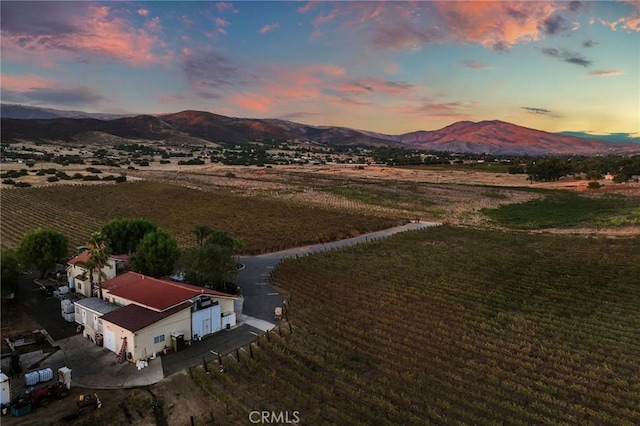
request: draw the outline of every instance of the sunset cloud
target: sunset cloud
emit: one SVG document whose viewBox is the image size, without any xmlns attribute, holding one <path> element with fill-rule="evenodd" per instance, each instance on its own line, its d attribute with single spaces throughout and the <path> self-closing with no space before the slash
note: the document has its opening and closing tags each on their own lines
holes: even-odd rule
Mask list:
<svg viewBox="0 0 640 426">
<path fill-rule="evenodd" d="M 26 3 L 31 6 L 20 5 L 20 9 L 13 9 L 17 6 L 11 2 L 2 2 L 3 22 L 2 29 L 3 49 L 12 52 L 21 52 L 30 56 L 40 57 L 44 62 L 62 57 L 71 58 L 80 62 L 101 62 L 107 60 L 120 61 L 135 66 L 142 66 L 158 62 L 162 59 L 155 51 L 161 45 L 160 41 L 145 29 L 133 27 L 121 17 L 115 16 L 107 6 L 97 6 L 74 3 L 71 9 L 67 3 Z"/>
<path fill-rule="evenodd" d="M 482 70 L 495 69 L 492 65 L 477 61 L 468 60 L 466 61 L 461 61 L 460 63 L 463 67 L 474 70 Z"/>
<path fill-rule="evenodd" d="M 554 117 L 556 116 L 550 110 L 542 108 L 532 107 L 523 106 L 521 108 L 529 113 L 537 115 L 542 115 Z"/>
<path fill-rule="evenodd" d="M 2 74 L 1 79 L 1 95 L 4 102 L 38 105 L 52 105 L 78 107 L 97 104 L 106 99 L 94 89 L 81 85 L 65 85 L 56 80 L 34 75 L 18 76 Z"/>
<path fill-rule="evenodd" d="M 538 40 L 545 34 L 553 34 L 563 28 L 563 18 L 553 17 L 557 9 L 556 4 L 549 2 L 534 2 L 522 1 L 506 2 L 502 1 L 462 2 L 438 2 L 434 3 L 439 11 L 444 29 L 447 36 L 464 42 L 477 43 L 495 50 L 505 50 L 518 43 Z"/>
<path fill-rule="evenodd" d="M 256 93 L 241 93 L 232 95 L 229 99 L 232 103 L 244 109 L 255 112 L 264 113 L 268 112 L 273 104 L 273 99 Z"/>
<path fill-rule="evenodd" d="M 604 77 L 619 76 L 624 74 L 621 70 L 613 69 L 609 70 L 595 70 L 588 73 L 589 76 Z"/>
<path fill-rule="evenodd" d="M 550 48 L 541 48 L 540 50 L 544 55 L 561 60 L 561 61 L 580 66 L 587 67 L 592 64 L 592 60 L 588 59 L 579 53 L 577 52 L 572 52 L 564 49 Z"/>
<path fill-rule="evenodd" d="M 279 28 L 280 24 L 277 22 L 271 24 L 267 24 L 260 28 L 260 29 L 258 32 L 261 34 L 265 34 L 270 32 L 278 28 Z"/>
</svg>

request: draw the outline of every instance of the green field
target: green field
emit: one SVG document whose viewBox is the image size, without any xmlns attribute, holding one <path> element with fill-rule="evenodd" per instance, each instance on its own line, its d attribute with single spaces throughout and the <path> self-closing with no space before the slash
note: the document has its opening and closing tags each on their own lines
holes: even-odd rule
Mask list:
<svg viewBox="0 0 640 426">
<path fill-rule="evenodd" d="M 532 235 L 491 230 L 473 230 L 445 226 L 422 231 L 405 233 L 370 244 L 286 261 L 278 267 L 272 281 L 289 300 L 289 323 L 271 333 L 271 341 L 261 338 L 258 345 L 240 352 L 240 364 L 232 354 L 224 359 L 226 372 L 204 375 L 201 369 L 192 369 L 192 376 L 211 394 L 219 407 L 225 407 L 228 424 L 243 424 L 251 410 L 298 410 L 302 424 L 371 425 L 426 424 L 509 425 L 635 425 L 640 417 L 640 342 L 637 335 L 640 329 L 640 238 L 617 239 Z"/>
<path fill-rule="evenodd" d="M 618 195 L 585 196 L 570 192 L 553 191 L 544 198 L 519 204 L 504 205 L 496 209 L 483 209 L 482 212 L 488 216 L 494 223 L 512 228 L 527 229 L 539 229 L 555 227 L 567 228 L 578 227 L 608 227 L 624 225 L 640 225 L 640 198 L 625 197 Z"/>
<path fill-rule="evenodd" d="M 241 196 L 225 191 L 202 191 L 168 183 L 144 181 L 112 185 L 63 185 L 39 188 L 7 189 L 2 191 L 1 216 L 1 234 L 2 244 L 9 247 L 16 247 L 26 231 L 43 226 L 47 226 L 66 234 L 72 246 L 84 244 L 91 233 L 96 231 L 107 221 L 113 218 L 145 218 L 153 221 L 173 235 L 181 246 L 193 245 L 195 241 L 191 233 L 196 225 L 205 225 L 226 232 L 234 238 L 243 238 L 247 244 L 244 252 L 254 253 L 335 240 L 400 224 L 402 220 L 354 213 L 342 210 L 262 198 Z"/>
</svg>

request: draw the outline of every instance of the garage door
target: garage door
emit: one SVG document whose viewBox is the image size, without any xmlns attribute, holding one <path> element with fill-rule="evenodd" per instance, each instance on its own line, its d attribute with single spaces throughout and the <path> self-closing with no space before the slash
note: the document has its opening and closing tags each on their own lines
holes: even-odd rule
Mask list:
<svg viewBox="0 0 640 426">
<path fill-rule="evenodd" d="M 112 352 L 116 352 L 115 335 L 113 331 L 106 329 L 104 331 L 104 347 L 112 351 Z"/>
</svg>

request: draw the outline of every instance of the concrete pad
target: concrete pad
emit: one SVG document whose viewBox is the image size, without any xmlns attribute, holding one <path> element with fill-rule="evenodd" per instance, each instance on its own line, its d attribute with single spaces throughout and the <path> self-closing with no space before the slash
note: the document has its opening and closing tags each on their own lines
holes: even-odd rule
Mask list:
<svg viewBox="0 0 640 426">
<path fill-rule="evenodd" d="M 245 324 L 249 325 L 258 329 L 265 332 L 272 329 L 277 325 L 270 322 L 260 319 L 249 316 L 244 315 L 240 315 L 240 321 Z"/>
</svg>

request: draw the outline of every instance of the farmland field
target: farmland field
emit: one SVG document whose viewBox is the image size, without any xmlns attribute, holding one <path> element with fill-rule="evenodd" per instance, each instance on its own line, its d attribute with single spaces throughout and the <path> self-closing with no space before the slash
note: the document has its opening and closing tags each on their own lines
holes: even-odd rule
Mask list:
<svg viewBox="0 0 640 426">
<path fill-rule="evenodd" d="M 43 226 L 51 227 L 65 234 L 69 239 L 72 246 L 81 244 L 106 221 L 113 218 L 145 218 L 153 221 L 171 233 L 182 246 L 191 245 L 195 242 L 191 233 L 196 225 L 207 225 L 226 232 L 235 238 L 243 238 L 247 244 L 244 251 L 252 253 L 338 239 L 393 226 L 402 223 L 401 219 L 352 212 L 319 206 L 305 206 L 298 202 L 266 199 L 258 197 L 245 197 L 225 191 L 202 191 L 168 183 L 140 181 L 114 185 L 63 185 L 35 188 L 2 190 L 1 218 L 2 244 L 11 247 L 17 245 L 26 231 Z"/>
<path fill-rule="evenodd" d="M 496 209 L 483 209 L 484 213 L 495 222 L 512 228 L 529 229 L 534 229 L 554 227 L 607 226 L 636 225 L 640 224 L 640 197 L 627 197 L 620 195 L 609 195 L 597 197 L 589 197 L 566 191 L 557 191 L 550 194 L 543 199 L 533 200 L 519 204 L 504 205 Z"/>
<path fill-rule="evenodd" d="M 522 424 L 600 424 L 635 425 L 640 417 L 640 378 L 636 372 L 640 361 L 640 344 L 637 337 L 640 326 L 640 265 L 640 238 L 607 238 L 530 235 L 519 232 L 480 230 L 444 226 L 423 231 L 409 232 L 366 245 L 286 261 L 277 268 L 273 282 L 289 300 L 288 323 L 273 331 L 269 342 L 264 337 L 249 351 L 242 352 L 240 364 L 232 357 L 224 358 L 225 372 L 205 376 L 200 368 L 190 372 L 223 408 L 230 423 L 244 424 L 251 410 L 298 411 L 302 424 Z"/>
</svg>

